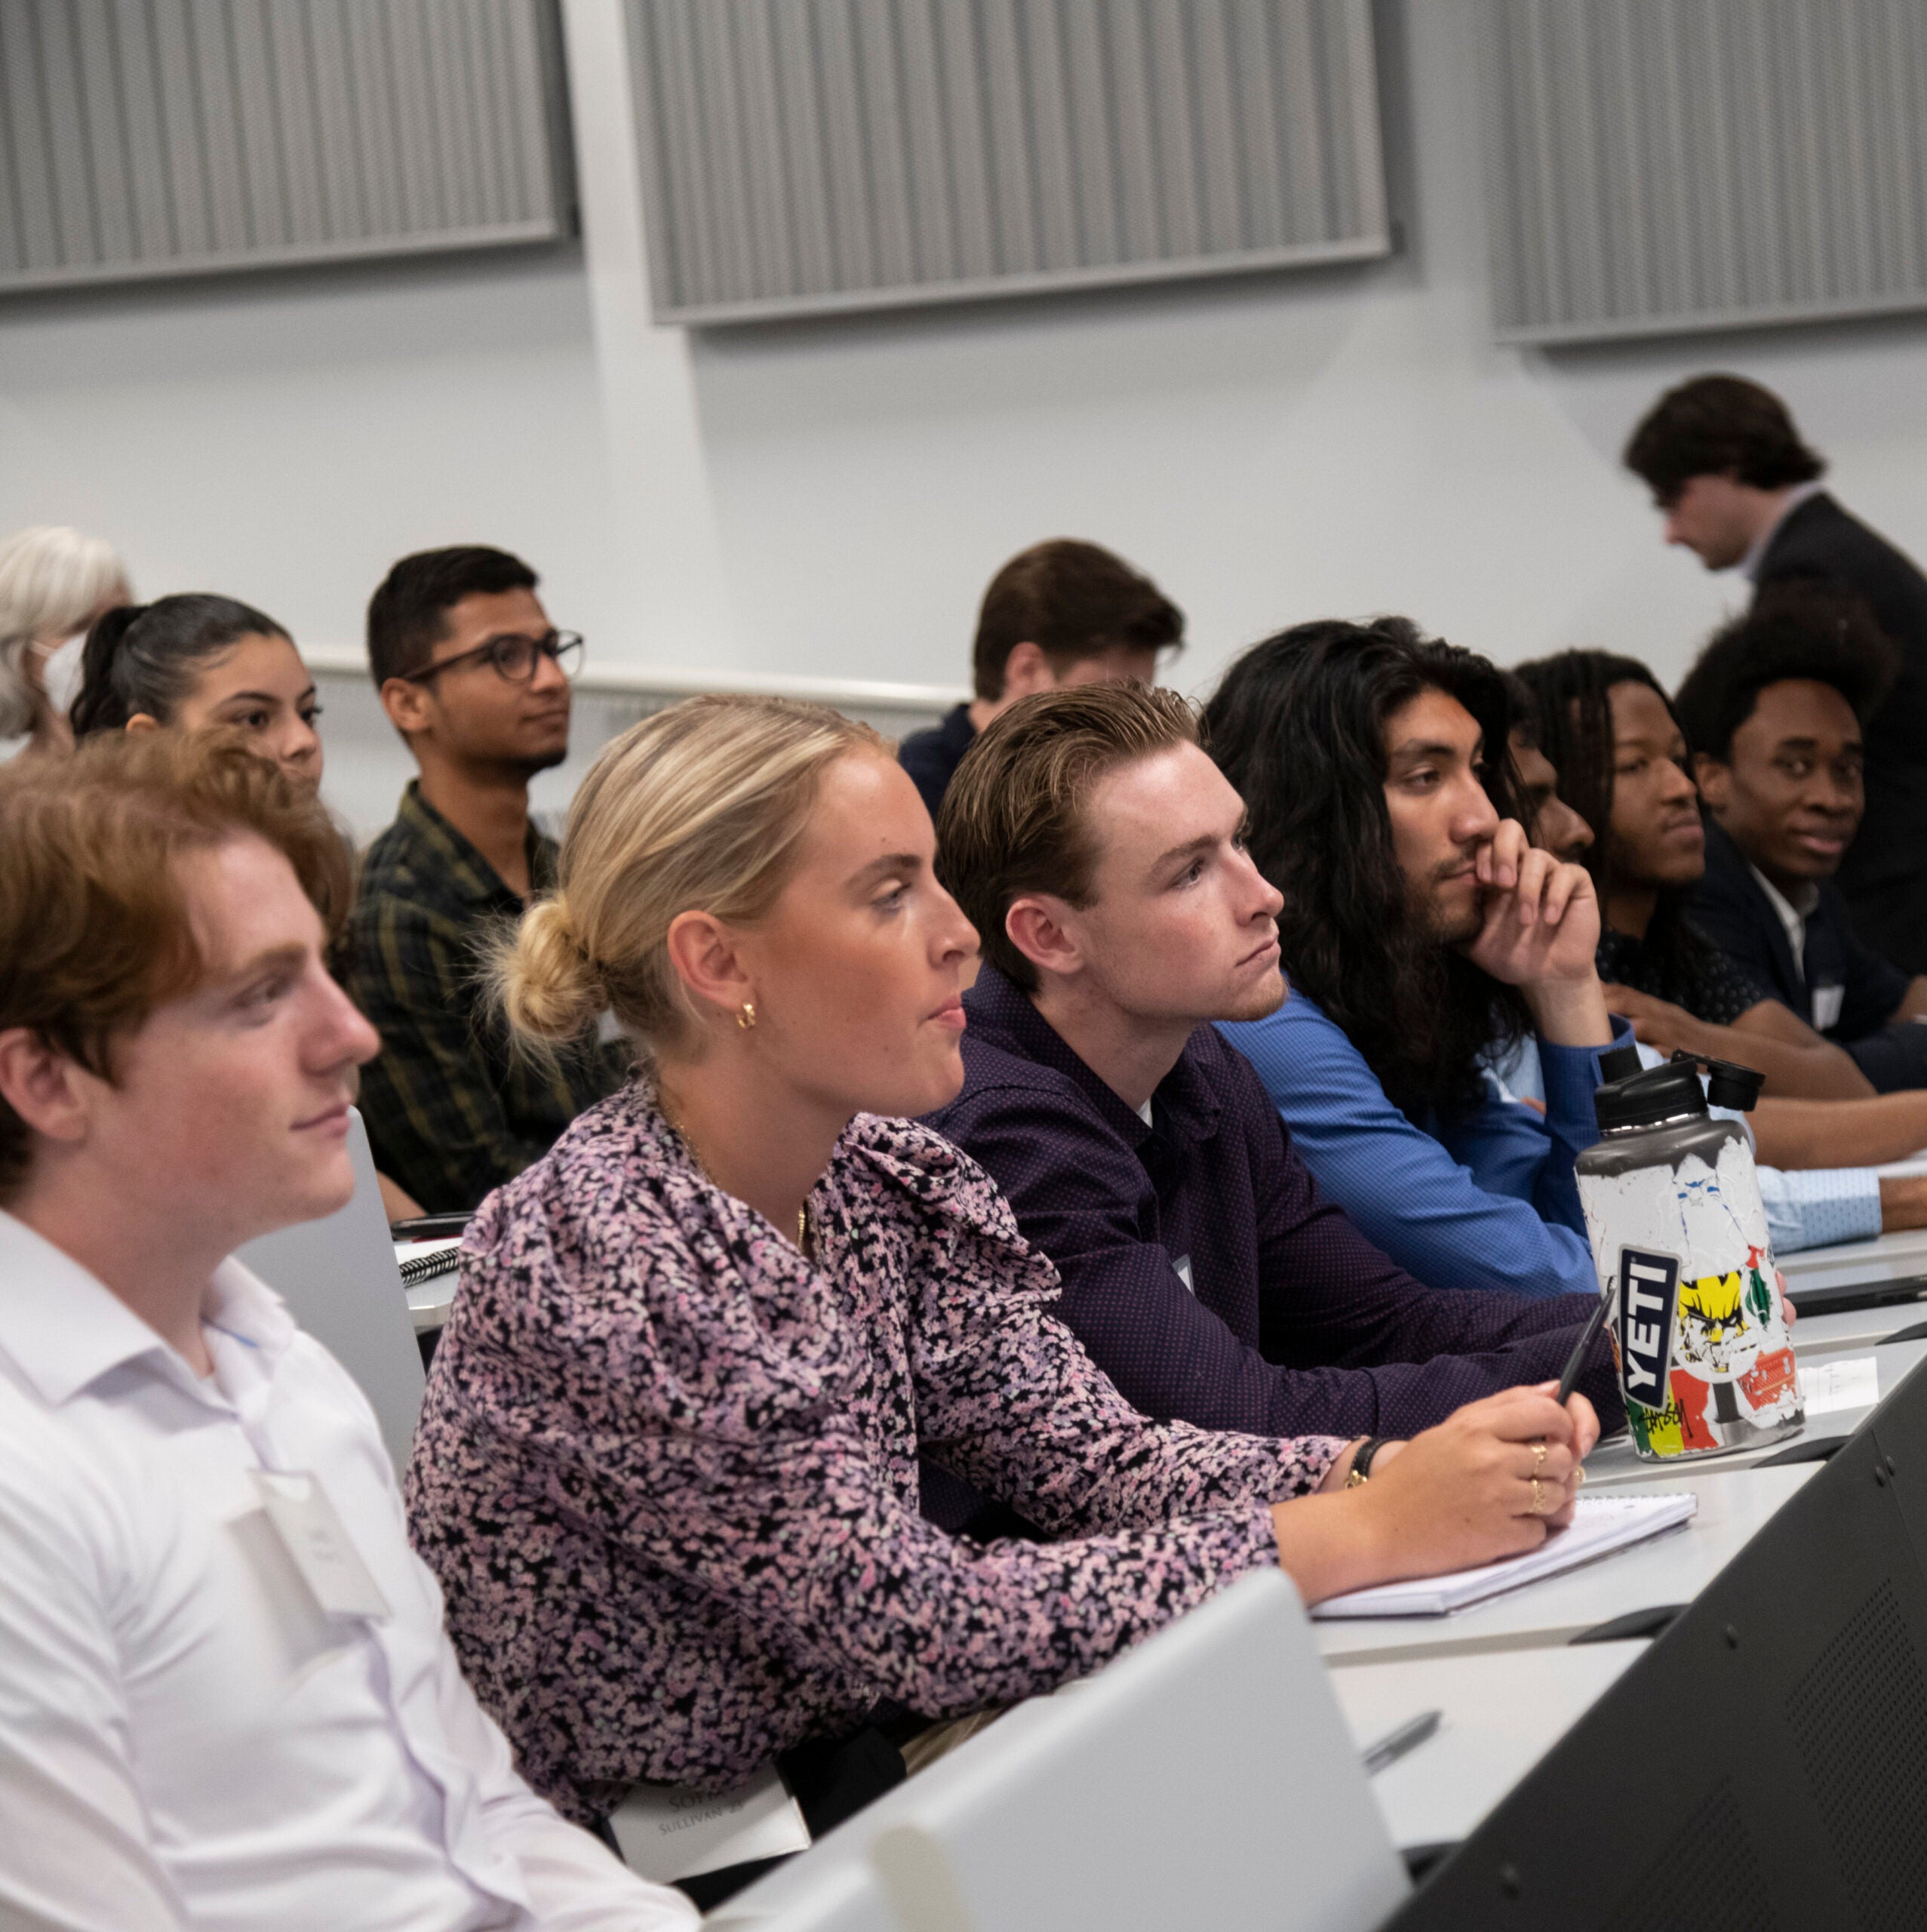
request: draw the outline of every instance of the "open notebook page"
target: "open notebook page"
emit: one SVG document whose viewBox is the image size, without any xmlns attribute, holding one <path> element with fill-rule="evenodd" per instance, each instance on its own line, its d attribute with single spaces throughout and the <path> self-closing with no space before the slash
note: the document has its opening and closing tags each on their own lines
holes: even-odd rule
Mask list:
<svg viewBox="0 0 1927 1932">
<path fill-rule="evenodd" d="M 1689 1492 L 1625 1497 L 1581 1496 L 1570 1527 L 1551 1534 L 1541 1546 L 1522 1555 L 1461 1572 L 1386 1585 L 1335 1597 L 1315 1606 L 1310 1614 L 1317 1619 L 1441 1615 L 1545 1577 L 1560 1574 L 1685 1522 L 1695 1512 L 1698 1499 Z"/>
</svg>

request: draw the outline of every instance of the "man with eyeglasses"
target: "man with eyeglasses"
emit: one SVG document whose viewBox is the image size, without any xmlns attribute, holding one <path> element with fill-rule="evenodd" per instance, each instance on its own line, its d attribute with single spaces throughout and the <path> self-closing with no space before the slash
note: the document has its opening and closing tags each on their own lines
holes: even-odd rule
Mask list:
<svg viewBox="0 0 1927 1932">
<path fill-rule="evenodd" d="M 518 558 L 493 548 L 463 546 L 415 554 L 396 563 L 370 601 L 367 621 L 370 670 L 387 716 L 407 743 L 420 770 L 404 793 L 395 821 L 370 846 L 363 864 L 348 954 L 347 988 L 382 1036 L 383 1051 L 364 1071 L 361 1103 L 377 1162 L 431 1213 L 474 1208 L 485 1195 L 545 1152 L 576 1114 L 619 1084 L 623 1058 L 590 1032 L 547 1067 L 515 1054 L 485 995 L 485 946 L 490 937 L 555 881 L 558 848 L 529 817 L 529 780 L 567 756 L 572 676 L 583 654 L 580 637 L 555 629 L 536 595 L 536 574 Z"/>
</svg>

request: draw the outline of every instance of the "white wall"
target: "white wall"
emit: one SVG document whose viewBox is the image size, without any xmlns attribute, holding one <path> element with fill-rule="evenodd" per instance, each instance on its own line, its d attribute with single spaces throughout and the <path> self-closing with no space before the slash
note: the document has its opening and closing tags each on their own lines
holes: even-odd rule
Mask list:
<svg viewBox="0 0 1927 1932">
<path fill-rule="evenodd" d="M 1844 497 L 1904 543 L 1927 553 L 1927 502 L 1917 480 L 1927 441 L 1919 319 L 1549 355 L 1498 348 L 1489 338 L 1471 8 L 1461 0 L 1426 0 L 1388 11 L 1388 110 L 1409 140 L 1409 249 L 1388 265 L 701 338 L 694 355 L 699 406 L 750 660 L 839 661 L 873 675 L 963 651 L 974 595 L 1000 558 L 1035 537 L 1063 531 L 1109 542 L 1150 569 L 1192 616 L 1194 647 L 1179 676 L 1204 682 L 1237 647 L 1287 620 L 1394 609 L 1507 660 L 1575 643 L 1599 644 L 1645 655 L 1671 674 L 1735 592 L 1683 553 L 1664 553 L 1643 491 L 1616 466 L 1624 434 L 1658 389 L 1695 369 L 1735 366 L 1782 390 L 1834 466 Z"/>
<path fill-rule="evenodd" d="M 1177 679 L 1201 686 L 1242 643 L 1295 618 L 1396 609 L 1505 660 L 1577 642 L 1639 652 L 1671 675 L 1735 592 L 1658 544 L 1655 521 L 1615 454 L 1641 407 L 1664 384 L 1704 367 L 1738 368 L 1786 394 L 1849 503 L 1916 553 L 1927 553 L 1927 500 L 1915 478 L 1927 441 L 1926 321 L 1915 318 L 1542 355 L 1493 346 L 1486 300 L 1471 0 L 1386 5 L 1388 114 L 1408 246 L 1385 265 L 685 337 L 646 324 L 616 0 L 565 0 L 587 232 L 582 251 L 22 302 L 0 306 L 0 526 L 71 520 L 118 541 L 143 591 L 214 586 L 263 603 L 308 644 L 352 645 L 367 593 L 395 555 L 445 540 L 493 540 L 523 552 L 543 571 L 552 609 L 606 661 L 949 683 L 962 675 L 977 595 L 997 562 L 1041 535 L 1075 533 L 1111 544 L 1151 571 L 1191 614 L 1193 645 Z"/>
</svg>

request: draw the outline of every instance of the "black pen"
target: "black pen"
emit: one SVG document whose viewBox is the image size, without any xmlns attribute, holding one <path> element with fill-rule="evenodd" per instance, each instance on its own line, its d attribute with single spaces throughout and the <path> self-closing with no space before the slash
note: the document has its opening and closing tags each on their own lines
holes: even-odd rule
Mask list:
<svg viewBox="0 0 1927 1932">
<path fill-rule="evenodd" d="M 1557 1400 L 1563 1407 L 1572 1393 L 1587 1353 L 1606 1320 L 1611 1305 L 1609 1296 L 1602 1292 L 1597 1306 L 1584 1327 L 1566 1364 L 1558 1386 Z"/>
<path fill-rule="evenodd" d="M 1442 1713 L 1435 1709 L 1423 1713 L 1394 1730 L 1363 1752 L 1363 1761 L 1368 1775 L 1375 1775 L 1432 1736 L 1440 1724 Z"/>
</svg>

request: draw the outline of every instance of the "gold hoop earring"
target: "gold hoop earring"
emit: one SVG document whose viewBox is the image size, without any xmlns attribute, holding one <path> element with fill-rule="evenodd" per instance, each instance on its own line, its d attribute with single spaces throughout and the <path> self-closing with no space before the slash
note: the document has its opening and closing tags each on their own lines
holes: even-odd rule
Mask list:
<svg viewBox="0 0 1927 1932">
<path fill-rule="evenodd" d="M 739 1029 L 745 1031 L 753 1029 L 758 1023 L 756 1010 L 753 1002 L 745 1001 L 736 1015 L 736 1023 Z"/>
</svg>

